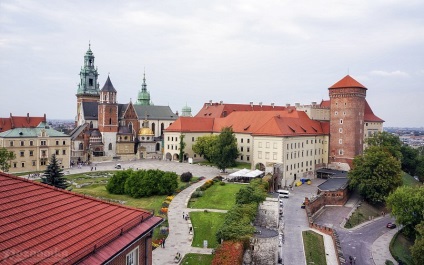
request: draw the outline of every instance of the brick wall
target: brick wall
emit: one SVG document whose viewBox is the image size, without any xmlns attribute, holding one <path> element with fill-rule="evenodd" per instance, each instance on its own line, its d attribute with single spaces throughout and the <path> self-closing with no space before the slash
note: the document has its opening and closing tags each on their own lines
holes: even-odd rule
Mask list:
<svg viewBox="0 0 424 265">
<path fill-rule="evenodd" d="M 116 265 L 126 265 L 126 255 L 128 254 L 136 248 L 138 247 L 139 249 L 139 264 L 142 265 L 151 265 L 152 263 L 152 246 L 151 237 L 147 236 L 141 238 L 132 245 L 118 256 L 113 259 L 109 264 Z M 147 255 L 147 263 L 146 260 L 146 253 Z"/>
</svg>

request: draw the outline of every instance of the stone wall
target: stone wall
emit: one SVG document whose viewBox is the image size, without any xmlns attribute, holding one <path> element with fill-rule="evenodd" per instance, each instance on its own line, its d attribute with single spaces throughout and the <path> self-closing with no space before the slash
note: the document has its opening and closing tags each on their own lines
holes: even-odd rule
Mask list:
<svg viewBox="0 0 424 265">
<path fill-rule="evenodd" d="M 254 237 L 251 241 L 251 247 L 250 251 L 251 258 L 244 259 L 243 265 L 273 265 L 277 264 L 278 260 L 278 248 L 279 244 L 278 239 L 278 235 L 274 237 L 262 238 Z"/>
<path fill-rule="evenodd" d="M 255 225 L 268 228 L 269 229 L 278 229 L 279 223 L 279 202 L 278 198 L 266 198 L 265 202 L 260 203 L 258 209 L 258 213 L 255 221 Z"/>
</svg>

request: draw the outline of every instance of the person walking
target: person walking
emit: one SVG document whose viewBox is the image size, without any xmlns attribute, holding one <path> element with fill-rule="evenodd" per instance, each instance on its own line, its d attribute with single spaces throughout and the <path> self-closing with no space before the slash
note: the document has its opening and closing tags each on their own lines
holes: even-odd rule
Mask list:
<svg viewBox="0 0 424 265">
<path fill-rule="evenodd" d="M 165 248 L 165 238 L 163 238 L 162 243 L 162 248 Z"/>
</svg>

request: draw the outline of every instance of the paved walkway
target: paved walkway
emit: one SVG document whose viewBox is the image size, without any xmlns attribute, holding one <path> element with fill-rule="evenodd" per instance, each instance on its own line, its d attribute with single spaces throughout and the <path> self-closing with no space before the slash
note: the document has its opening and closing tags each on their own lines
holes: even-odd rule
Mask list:
<svg viewBox="0 0 424 265">
<path fill-rule="evenodd" d="M 203 211 L 206 209 L 191 209 L 187 208 L 187 205 L 192 193 L 208 179 L 212 179 L 212 175 L 204 180 L 190 186 L 182 191 L 174 197 L 169 206 L 168 211 L 169 235 L 165 242 L 165 248 L 156 248 L 153 252 L 153 265 L 168 265 L 174 263 L 174 258 L 177 252 L 181 253 L 181 257 L 188 253 L 211 254 L 213 249 L 207 248 L 201 248 L 191 247 L 193 236 L 189 232 L 189 224 L 191 224 L 190 220 L 185 220 L 182 214 L 186 214 L 190 211 Z M 227 211 L 214 210 L 208 209 L 208 211 L 225 212 Z"/>
<path fill-rule="evenodd" d="M 323 236 L 325 249 L 326 259 L 326 261 L 327 265 L 338 265 L 338 258 L 336 254 L 337 252 L 334 246 L 333 240 L 331 236 L 323 233 L 315 229 L 313 229 L 311 230 Z"/>
<path fill-rule="evenodd" d="M 393 237 L 398 231 L 398 229 L 393 229 L 379 237 L 373 244 L 372 247 L 372 254 L 374 262 L 377 265 L 384 265 L 386 260 L 391 260 L 394 264 L 398 264 L 395 260 L 391 255 L 389 248 L 390 243 Z"/>
</svg>

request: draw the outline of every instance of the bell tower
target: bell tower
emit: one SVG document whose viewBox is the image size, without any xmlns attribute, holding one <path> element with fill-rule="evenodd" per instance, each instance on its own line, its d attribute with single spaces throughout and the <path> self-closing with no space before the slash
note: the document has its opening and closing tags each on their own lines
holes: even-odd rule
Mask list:
<svg viewBox="0 0 424 265">
<path fill-rule="evenodd" d="M 107 80 L 105 84 L 100 92 L 100 100 L 98 106 L 98 128 L 102 135 L 104 146 L 105 156 L 112 156 L 115 154 L 116 146 L 116 142 L 119 123 L 118 118 L 117 92 L 108 76 Z"/>
<path fill-rule="evenodd" d="M 77 100 L 77 113 L 76 122 L 78 126 L 84 123 L 84 119 L 82 111 L 82 102 L 99 102 L 100 93 L 98 79 L 98 74 L 97 67 L 94 66 L 94 60 L 95 58 L 91 49 L 91 44 L 89 44 L 89 47 L 84 57 L 84 65 L 80 71 L 80 81 L 78 85 L 76 94 Z"/>
<path fill-rule="evenodd" d="M 137 100 L 135 104 L 136 105 L 150 105 L 150 94 L 147 90 L 147 86 L 146 81 L 145 74 L 144 72 L 142 87 L 143 88 L 139 91 Z"/>
</svg>

